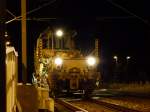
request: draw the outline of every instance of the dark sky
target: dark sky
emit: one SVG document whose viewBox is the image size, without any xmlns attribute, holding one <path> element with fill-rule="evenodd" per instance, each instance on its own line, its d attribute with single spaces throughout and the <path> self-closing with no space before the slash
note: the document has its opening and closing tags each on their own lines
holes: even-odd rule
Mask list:
<svg viewBox="0 0 150 112">
<path fill-rule="evenodd" d="M 150 17 L 149 13 L 150 8 L 147 0 L 105 0 L 89 0 L 91 1 L 83 0 L 32 0 L 28 0 L 27 7 L 28 12 L 39 7 L 43 6 L 51 1 L 56 1 L 55 2 L 36 11 L 27 15 L 28 18 L 57 18 L 47 21 L 28 21 L 28 37 L 29 43 L 28 48 L 31 55 L 33 51 L 33 47 L 39 34 L 49 26 L 49 25 L 73 29 L 77 31 L 80 42 L 78 42 L 83 49 L 88 45 L 83 43 L 85 42 L 90 44 L 93 38 L 99 38 L 100 42 L 101 49 L 102 63 L 104 65 L 109 65 L 112 61 L 113 55 L 117 55 L 124 59 L 129 54 L 135 62 L 138 67 L 147 72 L 149 63 L 149 43 L 148 39 L 150 35 Z M 12 36 L 12 40 L 14 40 L 16 46 L 19 51 L 20 41 L 20 21 L 15 21 L 7 25 L 8 32 Z M 21 15 L 20 14 L 20 0 L 12 1 L 7 1 L 7 9 L 17 16 Z M 8 13 L 8 20 L 11 17 Z"/>
</svg>

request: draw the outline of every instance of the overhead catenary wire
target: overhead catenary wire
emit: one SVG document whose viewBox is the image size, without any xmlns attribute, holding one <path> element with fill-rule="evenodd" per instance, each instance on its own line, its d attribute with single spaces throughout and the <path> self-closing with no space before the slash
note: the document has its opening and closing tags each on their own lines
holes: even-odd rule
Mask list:
<svg viewBox="0 0 150 112">
<path fill-rule="evenodd" d="M 26 13 L 29 14 L 30 14 L 39 10 L 40 10 L 40 9 L 52 4 L 53 3 L 57 1 L 58 0 L 51 0 L 50 2 L 43 4 L 43 5 L 36 8 Z"/>
<path fill-rule="evenodd" d="M 120 5 L 116 3 L 111 0 L 105 0 L 114 6 L 129 14 L 133 16 L 134 17 L 135 17 L 140 20 L 146 24 L 150 26 L 149 22 L 141 17 L 130 11 L 126 8 L 125 8 Z"/>
<path fill-rule="evenodd" d="M 131 19 L 136 17 L 133 16 L 117 16 L 113 17 L 111 16 L 107 16 L 105 17 L 96 17 L 96 20 L 104 20 L 117 19 Z"/>
<path fill-rule="evenodd" d="M 56 18 L 55 17 L 47 18 L 39 18 L 33 17 L 31 18 L 29 17 L 25 20 L 34 21 L 44 21 L 55 20 Z M 20 18 L 16 20 L 20 21 L 22 19 Z"/>
<path fill-rule="evenodd" d="M 57 1 L 58 0 L 51 0 L 51 1 L 40 6 L 30 11 L 29 11 L 23 15 L 27 15 L 37 11 L 47 6 L 52 4 L 53 3 Z M 5 24 L 7 24 L 15 20 L 17 20 L 23 17 L 21 16 L 16 16 L 18 17 L 14 16 L 14 18 L 5 22 Z M 10 12 L 9 10 L 8 14 Z"/>
<path fill-rule="evenodd" d="M 16 17 L 12 12 L 7 9 L 6 8 L 6 12 L 7 12 L 12 16 L 15 18 Z"/>
</svg>

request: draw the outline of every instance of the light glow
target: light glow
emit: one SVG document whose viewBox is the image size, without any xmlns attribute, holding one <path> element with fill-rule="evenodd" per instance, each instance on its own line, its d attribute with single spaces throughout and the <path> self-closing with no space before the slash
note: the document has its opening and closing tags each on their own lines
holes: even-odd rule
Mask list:
<svg viewBox="0 0 150 112">
<path fill-rule="evenodd" d="M 8 40 L 6 43 L 6 46 L 10 45 L 10 42 Z"/>
<path fill-rule="evenodd" d="M 58 66 L 62 65 L 63 61 L 61 58 L 57 57 L 56 59 L 55 57 L 54 63 Z"/>
<path fill-rule="evenodd" d="M 92 66 L 96 64 L 96 59 L 93 57 L 88 57 L 87 60 L 87 64 L 90 66 Z"/>
<path fill-rule="evenodd" d="M 128 56 L 126 58 L 127 60 L 131 58 L 132 57 Z"/>
<path fill-rule="evenodd" d="M 63 34 L 62 30 L 58 30 L 57 32 L 56 30 L 56 35 L 59 37 L 61 37 Z"/>
<path fill-rule="evenodd" d="M 119 58 L 116 56 L 112 57 L 117 60 Z"/>
</svg>

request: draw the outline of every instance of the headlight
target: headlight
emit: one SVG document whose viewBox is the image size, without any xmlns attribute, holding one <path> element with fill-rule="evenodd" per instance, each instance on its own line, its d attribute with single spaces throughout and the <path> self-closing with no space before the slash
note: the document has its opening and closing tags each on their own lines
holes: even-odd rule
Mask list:
<svg viewBox="0 0 150 112">
<path fill-rule="evenodd" d="M 87 64 L 90 66 L 92 66 L 96 64 L 96 59 L 93 57 L 88 57 L 87 60 Z"/>
<path fill-rule="evenodd" d="M 58 66 L 62 65 L 63 60 L 61 58 L 57 57 L 56 59 L 55 57 L 54 63 Z"/>
</svg>

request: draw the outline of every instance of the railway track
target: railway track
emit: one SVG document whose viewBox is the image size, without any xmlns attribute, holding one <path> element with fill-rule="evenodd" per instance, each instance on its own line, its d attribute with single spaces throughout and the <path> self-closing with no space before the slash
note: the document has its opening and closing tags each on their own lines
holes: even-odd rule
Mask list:
<svg viewBox="0 0 150 112">
<path fill-rule="evenodd" d="M 58 99 L 55 100 L 56 104 L 55 103 L 56 107 L 55 108 L 56 112 L 63 112 L 61 111 L 67 112 L 65 111 L 70 112 L 89 112 L 85 110 L 70 103 L 64 100 Z M 57 109 L 61 106 L 63 106 L 63 108 L 61 107 L 60 111 L 59 109 Z M 57 107 L 58 105 L 59 107 Z"/>
<path fill-rule="evenodd" d="M 114 110 L 118 112 L 142 112 L 137 110 L 127 108 L 119 105 L 108 103 L 102 101 L 91 99 L 90 100 L 90 101 L 95 103 L 98 104 L 102 105 L 106 107 Z"/>
<path fill-rule="evenodd" d="M 144 99 L 137 97 L 131 97 L 123 96 L 125 97 L 121 96 L 117 96 L 119 97 L 115 96 L 113 97 L 93 97 L 93 99 L 98 99 L 98 101 L 100 101 L 113 104 L 122 106 L 128 108 L 144 112 L 150 112 L 150 105 L 149 107 L 150 103 L 150 99 Z"/>
<path fill-rule="evenodd" d="M 121 105 L 117 105 L 108 103 L 93 99 L 88 100 L 74 101 L 69 100 L 71 101 L 64 100 L 58 99 L 56 101 L 56 105 L 57 107 L 56 112 L 140 112 L 142 111 L 135 110 L 120 106 Z M 60 106 L 60 105 L 64 107 L 66 109 L 58 110 L 58 107 L 59 109 L 58 105 Z"/>
</svg>

